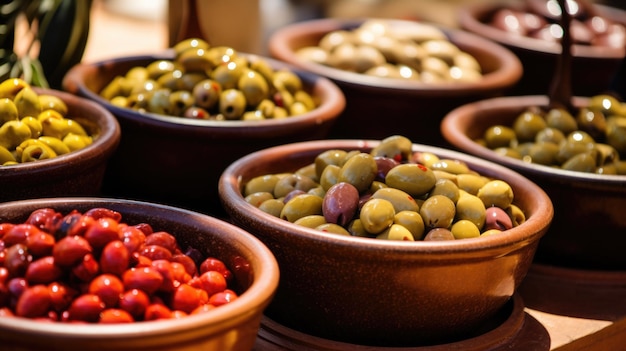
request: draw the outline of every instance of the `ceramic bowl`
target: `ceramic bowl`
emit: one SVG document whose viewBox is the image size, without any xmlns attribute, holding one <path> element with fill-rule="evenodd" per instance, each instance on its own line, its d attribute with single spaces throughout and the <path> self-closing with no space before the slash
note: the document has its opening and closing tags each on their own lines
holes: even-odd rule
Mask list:
<svg viewBox="0 0 626 351">
<path fill-rule="evenodd" d="M 94 136 L 92 144 L 82 149 L 48 159 L 0 167 L 0 202 L 32 198 L 59 196 L 87 196 L 96 195 L 100 193 L 106 169 L 110 160 L 120 141 L 120 127 L 116 119 L 111 113 L 94 102 L 60 91 L 37 88 L 32 89 L 39 94 L 47 94 L 59 97 L 64 101 L 68 108 L 67 117 L 79 122 L 89 134 Z"/>
<path fill-rule="evenodd" d="M 561 53 L 561 44 L 540 39 L 511 34 L 489 24 L 496 12 L 505 8 L 523 11 L 531 11 L 525 2 L 515 4 L 496 4 L 492 3 L 474 4 L 467 4 L 461 7 L 458 14 L 458 21 L 461 28 L 465 30 L 496 42 L 509 49 L 517 55 L 523 64 L 523 76 L 511 92 L 512 95 L 529 95 L 548 94 L 558 59 Z M 609 90 L 616 81 L 616 76 L 624 62 L 625 52 L 624 47 L 595 46 L 579 44 L 574 44 L 572 48 L 572 60 L 571 77 L 573 93 L 580 96 L 592 96 Z M 595 5 L 593 7 L 599 16 L 624 25 L 626 22 L 623 11 L 605 6 Z"/>
<path fill-rule="evenodd" d="M 231 221 L 261 239 L 276 256 L 281 272 L 277 295 L 266 311 L 266 316 L 284 327 L 325 339 L 360 345 L 397 347 L 427 345 L 457 341 L 477 332 L 510 300 L 529 268 L 539 240 L 548 228 L 552 215 L 552 204 L 544 191 L 524 177 L 508 169 L 480 159 L 446 149 L 418 144 L 413 145 L 414 151 L 432 152 L 440 157 L 462 160 L 480 174 L 507 181 L 514 190 L 517 203 L 527 216 L 526 222 L 499 235 L 443 242 L 424 241 L 406 242 L 327 234 L 292 223 L 269 214 L 248 203 L 242 195 L 243 186 L 252 178 L 272 173 L 291 172 L 311 163 L 321 152 L 332 149 L 370 151 L 380 142 L 372 140 L 326 140 L 290 144 L 261 150 L 239 159 L 225 170 L 219 182 L 220 197 Z"/>
<path fill-rule="evenodd" d="M 355 139 L 364 138 L 381 139 L 389 135 L 402 134 L 422 144 L 442 146 L 445 142 L 438 131 L 439 124 L 444 115 L 453 108 L 467 102 L 503 94 L 519 80 L 522 74 L 522 66 L 516 56 L 499 45 L 467 32 L 439 27 L 447 36 L 449 40 L 461 49 L 475 57 L 482 67 L 484 75 L 480 81 L 471 83 L 458 83 L 432 84 L 394 79 L 379 78 L 346 71 L 303 60 L 296 55 L 296 51 L 303 47 L 317 45 L 325 34 L 342 29 L 355 29 L 368 19 L 345 19 L 333 18 L 299 22 L 285 26 L 273 33 L 269 40 L 269 51 L 272 56 L 308 71 L 329 78 L 341 88 L 345 95 L 347 103 L 346 108 L 331 130 L 331 137 Z M 407 24 L 399 20 L 388 20 L 399 25 Z"/>
<path fill-rule="evenodd" d="M 173 53 L 151 56 L 138 56 L 124 57 L 92 63 L 80 64 L 70 69 L 63 82 L 63 89 L 98 103 L 115 115 L 121 125 L 122 136 L 119 148 L 112 158 L 104 183 L 104 193 L 127 198 L 135 198 L 172 204 L 214 214 L 221 213 L 217 191 L 217 184 L 220 174 L 231 162 L 244 155 L 263 148 L 290 142 L 325 138 L 334 122 L 345 106 L 344 96 L 338 87 L 329 80 L 296 69 L 283 63 L 269 59 L 272 68 L 288 68 L 300 76 L 305 88 L 320 102 L 317 108 L 305 114 L 283 119 L 256 121 L 221 121 L 199 120 L 140 112 L 114 106 L 98 94 L 115 76 L 125 74 L 131 67 L 144 66 L 158 59 L 173 59 Z"/>
<path fill-rule="evenodd" d="M 122 222 L 130 224 L 148 223 L 156 230 L 166 231 L 174 235 L 182 247 L 192 246 L 205 255 L 211 255 L 221 259 L 233 271 L 239 296 L 236 300 L 203 314 L 191 315 L 177 319 L 169 319 L 121 324 L 68 324 L 60 322 L 44 322 L 23 318 L 0 318 L 0 338 L 3 348 L 13 350 L 48 350 L 52 351 L 85 350 L 198 350 L 229 350 L 250 351 L 253 347 L 264 309 L 272 298 L 278 284 L 279 274 L 277 263 L 271 252 L 257 239 L 243 230 L 219 219 L 198 213 L 157 204 L 109 198 L 87 198 L 75 197 L 25 200 L 0 204 L 0 222 L 23 223 L 34 209 L 51 208 L 65 215 L 74 209 L 83 212 L 96 207 L 103 207 L 122 213 Z M 233 267 L 246 268 L 239 271 Z"/>
<path fill-rule="evenodd" d="M 443 135 L 456 148 L 466 153 L 474 155 L 505 166 L 519 172 L 539 185 L 547 192 L 553 203 L 555 211 L 554 219 L 548 232 L 541 241 L 536 256 L 536 261 L 547 264 L 577 268 L 620 270 L 626 269 L 626 258 L 621 249 L 626 244 L 626 240 L 621 234 L 626 228 L 626 222 L 622 209 L 626 202 L 626 176 L 614 175 L 603 175 L 569 171 L 525 162 L 501 155 L 475 142 L 487 128 L 496 124 L 510 125 L 520 112 L 531 106 L 547 106 L 548 98 L 542 95 L 495 98 L 473 103 L 457 108 L 445 117 L 441 126 Z M 575 106 L 585 106 L 587 99 L 580 97 L 574 100 Z M 598 237 L 598 233 L 602 233 L 602 238 Z"/>
</svg>

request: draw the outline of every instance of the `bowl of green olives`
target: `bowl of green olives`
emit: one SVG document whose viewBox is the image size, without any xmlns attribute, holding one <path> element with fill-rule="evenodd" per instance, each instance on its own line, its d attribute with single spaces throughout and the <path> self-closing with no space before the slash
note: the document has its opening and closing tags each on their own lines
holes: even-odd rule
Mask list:
<svg viewBox="0 0 626 351">
<path fill-rule="evenodd" d="M 624 158 L 626 134 L 624 124 L 624 104 L 610 95 L 572 98 L 572 109 L 550 108 L 548 96 L 538 95 L 494 98 L 465 105 L 454 110 L 443 119 L 441 129 L 444 136 L 456 149 L 508 167 L 524 175 L 538 184 L 550 195 L 555 209 L 555 215 L 549 231 L 541 241 L 536 256 L 537 263 L 583 269 L 626 270 L 626 261 L 622 250 L 626 241 L 622 234 L 626 228 L 626 222 L 621 210 L 626 202 L 626 178 Z"/>
<path fill-rule="evenodd" d="M 56 196 L 91 196 L 100 194 L 106 168 L 120 141 L 120 127 L 114 116 L 108 111 L 94 102 L 61 91 L 36 87 L 19 78 L 10 78 L 0 84 L 0 202 L 23 199 Z"/>
<path fill-rule="evenodd" d="M 308 71 L 328 78 L 340 86 L 346 97 L 347 106 L 331 131 L 332 138 L 362 138 L 381 139 L 392 134 L 403 134 L 422 144 L 440 146 L 446 143 L 437 131 L 441 118 L 454 107 L 470 101 L 503 94 L 522 77 L 522 65 L 513 53 L 499 45 L 471 33 L 423 22 L 373 18 L 345 19 L 332 18 L 304 21 L 288 25 L 275 31 L 269 38 L 269 52 L 274 57 Z"/>
<path fill-rule="evenodd" d="M 482 3 L 467 4 L 461 7 L 458 14 L 458 21 L 461 28 L 472 33 L 497 42 L 515 53 L 522 63 L 524 72 L 522 77 L 511 93 L 515 95 L 531 95 L 540 94 L 548 90 L 558 59 L 562 52 L 560 42 L 563 36 L 563 30 L 560 22 L 562 10 L 556 0 L 532 0 L 506 4 Z M 606 92 L 615 82 L 616 76 L 623 64 L 626 53 L 626 18 L 623 10 L 585 1 L 568 0 L 567 3 L 572 19 L 570 30 L 572 37 L 572 68 L 571 72 L 572 88 L 575 95 L 590 96 Z"/>
<path fill-rule="evenodd" d="M 237 160 L 226 169 L 220 179 L 219 194 L 231 221 L 261 239 L 276 256 L 281 273 L 278 291 L 264 314 L 274 322 L 294 330 L 328 340 L 372 347 L 415 347 L 459 341 L 484 332 L 490 320 L 510 300 L 529 268 L 539 240 L 547 230 L 552 217 L 552 203 L 542 189 L 514 171 L 481 159 L 438 147 L 414 144 L 406 137 L 394 135 L 380 141 L 365 139 L 334 139 L 287 144 L 258 151 Z"/>
<path fill-rule="evenodd" d="M 119 148 L 113 157 L 105 179 L 104 190 L 107 194 L 162 202 L 217 214 L 221 211 L 217 194 L 217 181 L 224 168 L 237 158 L 256 150 L 289 142 L 325 138 L 345 105 L 344 95 L 338 87 L 329 80 L 297 69 L 272 59 L 238 52 L 228 47 L 213 47 L 201 40 L 189 39 L 158 55 L 122 57 L 93 63 L 82 63 L 70 69 L 63 82 L 64 89 L 99 103 L 116 116 L 123 131 Z"/>
<path fill-rule="evenodd" d="M 278 284 L 279 270 L 274 256 L 259 240 L 236 226 L 211 216 L 170 206 L 130 200 L 98 197 L 57 197 L 0 203 L 0 241 L 7 258 L 0 265 L 0 339 L 4 349 L 25 350 L 99 350 L 232 350 L 249 351 L 253 349 L 264 309 L 272 298 Z"/>
</svg>

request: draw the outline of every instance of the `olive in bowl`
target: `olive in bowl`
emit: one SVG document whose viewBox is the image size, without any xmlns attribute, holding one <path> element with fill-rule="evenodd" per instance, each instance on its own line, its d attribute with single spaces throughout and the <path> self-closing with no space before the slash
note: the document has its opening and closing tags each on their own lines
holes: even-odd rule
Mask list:
<svg viewBox="0 0 626 351">
<path fill-rule="evenodd" d="M 20 78 L 5 80 L 0 86 L 2 116 L 0 120 L 0 202 L 32 198 L 70 195 L 91 196 L 100 194 L 106 168 L 120 141 L 121 133 L 119 124 L 111 113 L 96 103 L 61 91 L 32 87 Z"/>
<path fill-rule="evenodd" d="M 600 113 L 579 113 L 571 111 L 569 120 L 574 121 L 571 135 L 584 137 L 579 145 L 587 142 L 587 150 L 573 153 L 571 165 L 576 165 L 574 169 L 565 169 L 561 166 L 536 163 L 531 156 L 519 158 L 492 149 L 479 140 L 484 138 L 487 130 L 497 125 L 511 127 L 520 116 L 526 115 L 528 110 L 545 109 L 549 102 L 548 96 L 532 95 L 489 99 L 465 105 L 450 112 L 442 121 L 441 130 L 446 139 L 458 150 L 503 165 L 520 173 L 537 183 L 549 194 L 555 209 L 554 219 L 548 232 L 541 241 L 536 256 L 536 262 L 558 266 L 583 269 L 622 270 L 626 267 L 626 260 L 623 254 L 625 240 L 622 234 L 626 226 L 622 210 L 625 199 L 626 176 L 618 169 L 622 159 L 615 149 L 602 142 L 590 141 L 589 134 L 579 131 L 576 122 L 585 116 L 597 116 L 596 124 L 602 119 Z M 564 140 L 557 145 L 544 144 L 542 154 L 549 155 L 548 149 L 554 149 L 553 155 L 571 153 L 573 144 Z M 573 106 L 578 111 L 588 111 L 594 98 L 578 97 L 573 99 Z M 584 166 L 585 151 L 596 155 L 590 169 Z M 544 128 L 548 120 L 563 121 L 562 114 L 556 113 L 544 121 Z M 612 153 L 606 154 L 608 158 L 603 157 L 604 153 L 599 151 L 613 149 Z M 617 101 L 606 97 L 596 101 Z M 613 104 L 613 109 L 620 106 Z"/>
<path fill-rule="evenodd" d="M 329 226 L 318 229 L 274 215 L 245 196 L 247 185 L 272 174 L 294 174 L 311 168 L 322 153 L 344 155 L 337 158 L 321 157 L 320 164 L 332 159 L 350 162 L 371 152 L 383 142 L 372 140 L 325 140 L 289 144 L 258 151 L 236 161 L 224 171 L 219 184 L 220 197 L 231 221 L 261 239 L 276 256 L 282 274 L 276 296 L 265 315 L 288 328 L 329 340 L 372 346 L 420 346 L 460 340 L 474 334 L 509 301 L 529 269 L 538 242 L 547 229 L 552 217 L 552 205 L 546 194 L 537 186 L 517 173 L 486 161 L 445 149 L 409 143 L 409 152 L 416 155 L 435 155 L 443 159 L 460 161 L 482 175 L 509 183 L 515 196 L 514 202 L 524 215 L 525 221 L 515 227 L 491 235 L 455 240 L 390 240 L 359 235 L 359 231 L 336 231 Z M 285 203 L 283 209 L 298 198 L 322 208 L 322 200 L 315 200 L 319 190 L 317 186 Z M 406 196 L 398 202 L 433 208 L 411 196 Z M 383 218 L 389 211 L 389 206 L 381 206 L 381 210 L 371 212 Z M 285 177 L 285 182 L 300 186 L 311 182 L 299 181 Z M 415 171 L 428 173 L 428 167 L 414 163 Z M 383 232 L 393 227 L 392 222 L 388 222 L 377 230 Z M 362 169 L 365 178 L 369 178 L 371 167 Z M 371 200 L 363 203 L 363 208 L 375 203 Z M 369 190 L 360 190 L 365 199 Z M 440 228 L 434 232 L 445 232 L 447 228 Z M 325 168 L 332 172 L 330 163 Z M 314 206 L 301 206 L 303 210 Z M 447 172 L 438 173 L 444 178 Z"/>
<path fill-rule="evenodd" d="M 559 22 L 561 10 L 556 0 L 532 0 L 518 3 L 498 4 L 469 4 L 461 7 L 458 14 L 458 20 L 460 27 L 467 31 L 499 43 L 516 54 L 523 64 L 524 74 L 511 92 L 515 95 L 529 95 L 542 94 L 550 88 L 551 79 L 561 53 L 562 28 Z M 626 55 L 626 23 L 623 10 L 597 4 L 584 5 L 588 2 L 567 1 L 572 20 L 570 30 L 572 37 L 572 90 L 575 95 L 589 96 L 605 92 L 612 86 Z"/>
<path fill-rule="evenodd" d="M 72 197 L 23 200 L 0 204 L 0 220 L 2 231 L 3 253 L 16 259 L 2 262 L 2 316 L 0 320 L 0 338 L 5 348 L 24 350 L 198 350 L 252 350 L 263 311 L 273 296 L 278 283 L 278 267 L 274 256 L 260 241 L 241 229 L 213 217 L 168 206 L 120 199 Z M 22 240 L 19 233 L 33 233 Z"/>
<path fill-rule="evenodd" d="M 288 25 L 274 32 L 269 39 L 269 51 L 272 56 L 305 70 L 330 79 L 340 87 L 346 96 L 347 106 L 330 133 L 333 138 L 367 138 L 380 139 L 395 134 L 402 134 L 422 144 L 441 145 L 445 142 L 437 131 L 441 118 L 454 107 L 470 101 L 502 94 L 522 77 L 522 65 L 513 53 L 497 44 L 473 34 L 426 23 L 399 20 L 366 18 L 362 19 L 322 19 L 305 21 Z M 448 79 L 451 72 L 465 71 L 455 67 L 454 59 L 461 52 L 460 61 L 470 61 L 480 72 L 461 76 L 469 79 Z M 340 52 L 337 59 L 319 59 L 311 50 L 324 48 L 326 54 Z M 326 49 L 327 43 L 336 42 L 344 45 L 337 45 L 339 50 Z M 401 72 L 410 72 L 409 78 L 400 78 L 399 67 Z M 367 74 L 359 67 L 373 67 Z M 372 38 L 377 38 L 379 45 L 371 45 Z M 388 74 L 390 70 L 396 72 L 395 76 Z M 333 37 L 344 37 L 337 41 Z"/>
<path fill-rule="evenodd" d="M 120 123 L 123 133 L 119 149 L 113 157 L 105 179 L 104 191 L 109 194 L 157 201 L 214 213 L 221 213 L 217 193 L 217 183 L 220 173 L 235 159 L 258 149 L 295 141 L 325 138 L 345 105 L 344 95 L 338 87 L 329 80 L 293 68 L 286 64 L 254 55 L 248 55 L 223 47 L 208 48 L 206 52 L 192 47 L 192 57 L 181 57 L 175 48 L 159 55 L 124 57 L 92 63 L 79 64 L 70 70 L 63 81 L 64 89 L 98 103 L 114 114 Z M 259 66 L 256 71 L 268 76 L 280 71 L 282 75 L 296 79 L 315 105 L 300 114 L 273 118 L 257 118 L 260 114 L 248 110 L 250 118 L 231 118 L 231 113 L 245 109 L 247 104 L 239 102 L 243 95 L 239 89 L 227 89 L 244 70 L 243 65 L 253 62 Z M 109 98 L 107 90 L 119 78 L 133 76 L 139 67 L 145 76 L 147 68 L 163 79 L 158 84 L 153 78 L 148 83 L 161 88 L 174 85 L 172 93 L 162 94 L 162 88 L 151 101 L 158 105 L 166 105 L 167 109 L 149 109 L 142 107 L 142 101 L 147 102 L 144 94 L 138 94 L 123 106 Z M 180 110 L 195 103 L 189 103 L 193 83 L 197 83 L 203 89 L 196 95 L 198 99 L 207 103 L 217 98 L 216 89 L 228 103 L 219 105 L 225 110 L 213 111 L 218 107 L 192 108 L 187 117 L 173 111 L 174 106 Z M 287 94 L 279 97 L 284 105 L 295 98 Z M 256 91 L 254 84 L 244 84 L 244 90 Z M 223 62 L 216 66 L 208 52 Z M 277 110 L 278 103 L 270 102 L 270 109 Z M 172 95 L 172 102 L 167 98 L 157 98 L 161 95 Z M 256 81 L 266 82 L 257 72 Z M 161 62 L 171 70 L 158 68 Z M 214 72 L 211 79 L 205 79 L 210 72 Z M 214 82 L 203 88 L 207 80 Z"/>
</svg>

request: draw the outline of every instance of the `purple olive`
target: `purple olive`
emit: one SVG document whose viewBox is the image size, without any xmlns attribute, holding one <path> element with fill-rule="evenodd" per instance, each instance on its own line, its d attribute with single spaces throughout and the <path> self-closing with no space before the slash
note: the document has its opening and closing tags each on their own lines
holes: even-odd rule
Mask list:
<svg viewBox="0 0 626 351">
<path fill-rule="evenodd" d="M 325 220 L 329 223 L 334 223 L 342 226 L 343 227 L 352 220 L 357 210 L 359 202 L 359 193 L 356 187 L 346 182 L 340 182 L 330 187 L 324 197 L 322 205 L 322 210 Z"/>
</svg>

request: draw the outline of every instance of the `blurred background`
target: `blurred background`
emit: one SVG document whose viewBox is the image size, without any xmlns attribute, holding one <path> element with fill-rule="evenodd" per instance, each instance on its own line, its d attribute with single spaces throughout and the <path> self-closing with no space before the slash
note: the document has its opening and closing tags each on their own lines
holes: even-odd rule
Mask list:
<svg viewBox="0 0 626 351">
<path fill-rule="evenodd" d="M 190 22 L 184 20 L 195 7 L 199 20 L 201 33 L 214 45 L 227 44 L 240 51 L 253 53 L 266 54 L 266 45 L 267 39 L 275 29 L 292 22 L 321 17 L 380 17 L 412 19 L 441 23 L 453 27 L 457 26 L 457 12 L 459 7 L 470 0 L 213 0 L 209 1 L 195 0 L 94 0 L 91 15 L 92 23 L 84 59 L 89 60 L 129 53 L 152 51 L 156 48 L 165 48 L 185 34 L 186 26 Z M 626 0 L 594 0 L 593 2 L 616 7 L 626 7 Z M 526 0 L 471 0 L 471 2 L 489 2 L 507 3 L 521 2 Z"/>
</svg>

